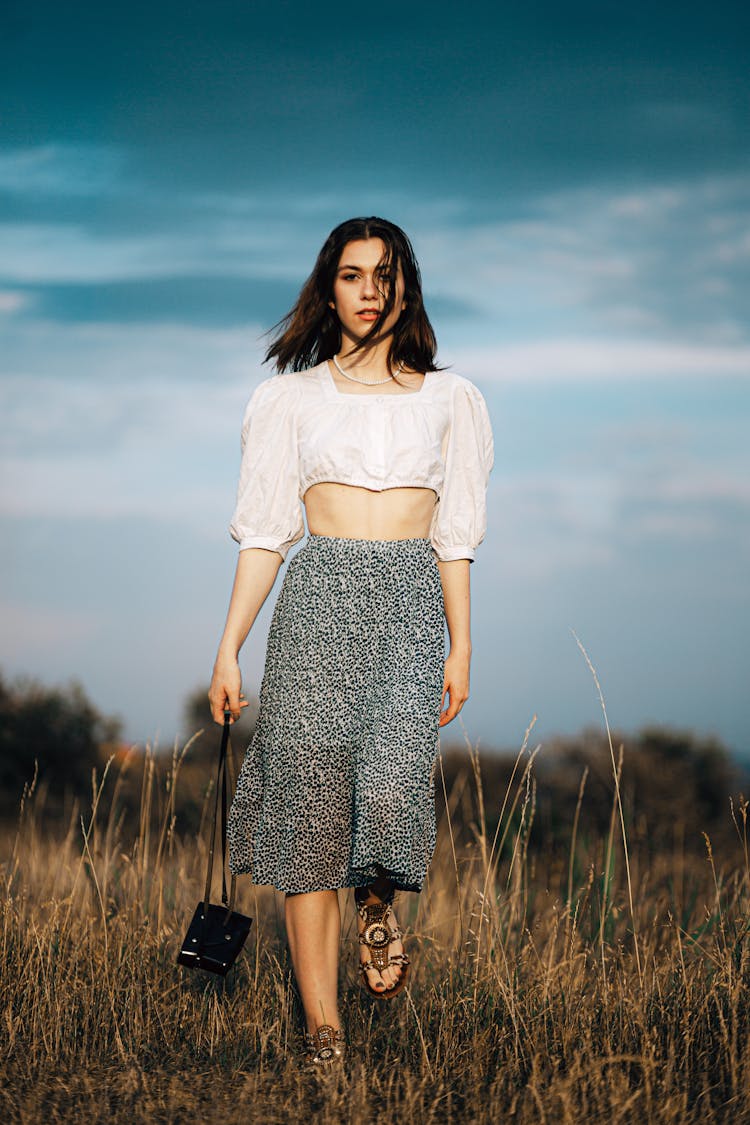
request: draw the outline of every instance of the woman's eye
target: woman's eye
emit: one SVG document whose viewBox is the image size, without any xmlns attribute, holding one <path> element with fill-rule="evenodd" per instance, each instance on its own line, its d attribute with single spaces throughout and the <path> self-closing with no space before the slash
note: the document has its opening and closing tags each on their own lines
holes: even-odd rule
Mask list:
<svg viewBox="0 0 750 1125">
<path fill-rule="evenodd" d="M 343 280 L 347 281 L 356 280 L 357 275 L 353 273 L 348 273 L 343 275 Z"/>
</svg>

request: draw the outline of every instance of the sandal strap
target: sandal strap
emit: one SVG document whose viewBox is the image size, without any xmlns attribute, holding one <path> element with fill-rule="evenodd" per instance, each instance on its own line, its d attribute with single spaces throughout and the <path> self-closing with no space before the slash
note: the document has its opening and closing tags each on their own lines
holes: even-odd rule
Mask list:
<svg viewBox="0 0 750 1125">
<path fill-rule="evenodd" d="M 397 940 L 403 940 L 403 933 L 399 930 L 388 927 L 390 935 L 388 941 L 388 946 Z M 365 932 L 358 935 L 359 944 L 368 948 L 372 948 L 370 942 L 367 940 Z"/>
<path fill-rule="evenodd" d="M 375 972 L 382 976 L 382 972 L 393 966 L 404 969 L 411 964 L 409 957 L 405 955 L 395 955 L 387 960 L 389 962 L 380 969 L 372 962 L 360 962 L 360 969 L 364 975 L 370 972 Z"/>
<path fill-rule="evenodd" d="M 393 930 L 388 921 L 390 913 L 390 907 L 385 904 L 380 904 L 374 903 L 358 908 L 358 913 L 367 928 L 373 924 L 378 924 L 382 925 L 390 931 Z"/>
<path fill-rule="evenodd" d="M 369 959 L 381 973 L 388 965 L 387 955 L 390 946 L 396 938 L 397 931 L 387 921 L 391 908 L 386 904 L 379 903 L 361 907 L 360 916 L 364 923 L 364 927 L 359 936 L 359 943 L 368 949 L 370 955 Z"/>
<path fill-rule="evenodd" d="M 395 954 L 389 957 L 389 965 L 406 966 L 411 963 L 409 957 L 405 952 L 400 954 Z"/>
<path fill-rule="evenodd" d="M 389 904 L 382 904 L 374 903 L 361 906 L 358 908 L 357 912 L 367 926 L 374 922 L 384 924 L 389 930 L 391 934 L 391 940 L 400 939 L 404 935 L 397 925 L 393 927 L 388 920 L 392 915 Z"/>
<path fill-rule="evenodd" d="M 357 912 L 366 922 L 375 921 L 383 921 L 390 912 L 390 905 L 384 903 L 377 902 L 373 903 L 362 904 L 357 906 Z"/>
<path fill-rule="evenodd" d="M 316 1066 L 330 1066 L 343 1058 L 345 1049 L 345 1037 L 342 1029 L 335 1029 L 330 1025 L 322 1025 L 313 1033 L 305 1032 L 303 1036 L 309 1064 Z"/>
</svg>

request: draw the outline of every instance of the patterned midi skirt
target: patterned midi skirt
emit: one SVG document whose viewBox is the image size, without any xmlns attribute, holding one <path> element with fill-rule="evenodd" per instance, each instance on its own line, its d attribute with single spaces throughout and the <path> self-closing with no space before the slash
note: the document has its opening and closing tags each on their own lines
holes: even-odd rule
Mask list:
<svg viewBox="0 0 750 1125">
<path fill-rule="evenodd" d="M 311 534 L 287 566 L 270 625 L 257 724 L 240 771 L 228 823 L 230 869 L 236 874 L 249 873 L 256 884 L 271 884 L 283 892 L 298 893 L 365 885 L 385 871 L 399 889 L 420 891 L 434 850 L 436 833 L 434 781 L 445 658 L 444 603 L 439 568 L 429 539 L 379 540 L 353 539 Z"/>
</svg>

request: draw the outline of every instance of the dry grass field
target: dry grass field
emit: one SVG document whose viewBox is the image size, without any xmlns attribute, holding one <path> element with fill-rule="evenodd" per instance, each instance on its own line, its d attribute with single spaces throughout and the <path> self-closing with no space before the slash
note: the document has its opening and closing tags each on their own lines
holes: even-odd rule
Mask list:
<svg viewBox="0 0 750 1125">
<path fill-rule="evenodd" d="M 343 1015 L 351 1046 L 346 1074 L 323 1083 L 298 1069 L 300 1016 L 284 940 L 281 895 L 240 882 L 239 907 L 255 919 L 245 950 L 225 983 L 174 964 L 179 942 L 201 892 L 206 847 L 200 833 L 180 832 L 181 754 L 169 762 L 148 753 L 143 761 L 137 814 L 123 813 L 116 797 L 128 778 L 129 761 L 113 761 L 96 781 L 90 808 L 73 812 L 66 831 L 46 825 L 45 794 L 32 788 L 3 850 L 0 1119 L 4 1122 L 408 1122 L 682 1122 L 750 1121 L 750 1049 L 748 931 L 750 924 L 745 802 L 737 796 L 726 814 L 735 841 L 720 855 L 709 838 L 700 856 L 676 845 L 654 853 L 646 832 L 630 831 L 631 813 L 619 807 L 618 750 L 613 749 L 608 829 L 596 837 L 580 828 L 589 793 L 583 771 L 579 799 L 562 837 L 529 847 L 537 809 L 536 754 L 523 748 L 502 791 L 487 791 L 479 756 L 469 745 L 448 786 L 442 761 L 435 778 L 441 809 L 438 847 L 424 894 L 400 897 L 415 969 L 410 989 L 391 1005 L 371 1003 L 357 983 L 354 911 L 343 893 L 342 970 Z"/>
</svg>

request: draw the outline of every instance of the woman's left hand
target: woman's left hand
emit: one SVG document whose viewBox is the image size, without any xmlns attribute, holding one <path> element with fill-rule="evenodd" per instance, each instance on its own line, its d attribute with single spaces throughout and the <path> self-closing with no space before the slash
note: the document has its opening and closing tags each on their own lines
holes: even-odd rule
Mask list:
<svg viewBox="0 0 750 1125">
<path fill-rule="evenodd" d="M 452 652 L 448 656 L 445 662 L 444 683 L 441 704 L 441 710 L 445 703 L 446 695 L 449 695 L 449 705 L 441 712 L 439 723 L 441 727 L 452 721 L 460 711 L 469 696 L 469 683 L 470 653 Z"/>
</svg>

